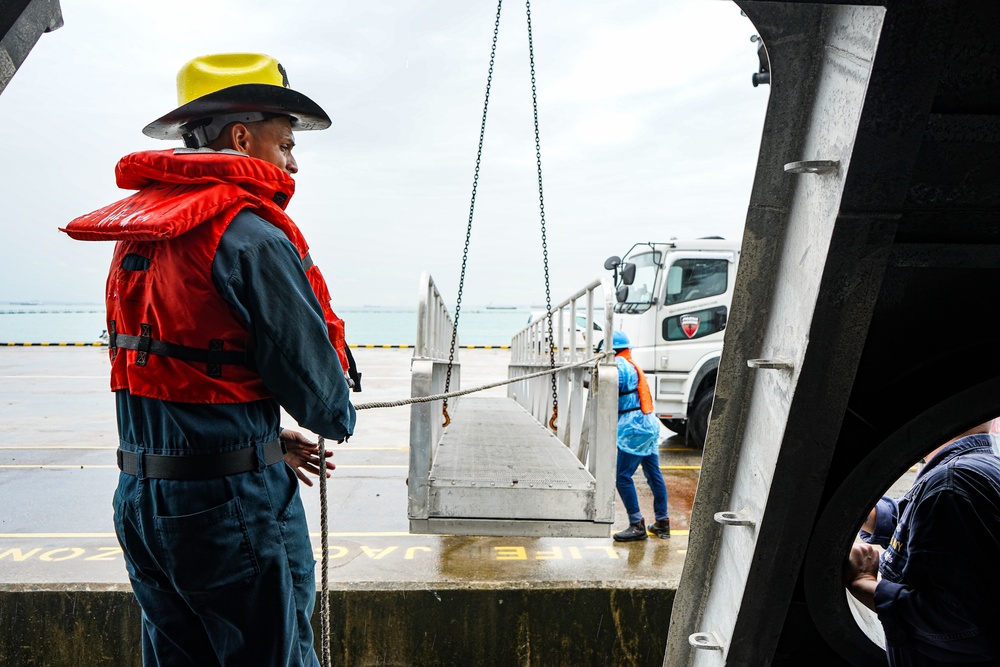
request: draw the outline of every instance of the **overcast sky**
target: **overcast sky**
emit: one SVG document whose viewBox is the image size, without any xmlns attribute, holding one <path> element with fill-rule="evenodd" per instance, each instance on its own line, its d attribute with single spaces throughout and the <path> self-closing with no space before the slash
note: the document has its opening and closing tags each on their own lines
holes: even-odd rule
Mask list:
<svg viewBox="0 0 1000 667">
<path fill-rule="evenodd" d="M 303 231 L 331 287 L 334 308 L 368 305 L 415 307 L 420 272 L 431 273 L 453 311 L 469 207 L 496 5 L 485 0 L 268 1 L 61 0 L 65 26 L 42 36 L 0 98 L 0 126 L 7 137 L 0 253 L 0 301 L 101 302 L 112 245 L 72 240 L 56 230 L 71 219 L 129 194 L 114 186 L 114 165 L 126 153 L 175 145 L 143 137 L 141 127 L 176 107 L 177 70 L 193 56 L 230 51 L 265 52 L 282 61 L 293 87 L 318 102 L 334 120 L 330 130 L 297 134 L 297 191 L 287 210 Z M 605 257 L 624 254 L 634 242 L 712 235 L 737 239 L 742 235 L 769 88 L 750 84 L 757 63 L 753 26 L 734 3 L 721 0 L 535 0 L 532 17 L 552 298 L 556 303 L 601 274 Z M 508 0 L 503 7 L 463 305 L 523 305 L 545 303 L 525 5 Z"/>
</svg>

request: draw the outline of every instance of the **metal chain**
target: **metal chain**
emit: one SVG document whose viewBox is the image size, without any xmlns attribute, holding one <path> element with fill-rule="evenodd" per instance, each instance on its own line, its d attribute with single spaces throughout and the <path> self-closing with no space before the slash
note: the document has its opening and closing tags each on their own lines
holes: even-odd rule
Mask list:
<svg viewBox="0 0 1000 667">
<path fill-rule="evenodd" d="M 536 82 L 530 12 L 530 0 L 526 4 L 537 168 L 547 315 L 549 340 L 550 370 L 536 373 L 469 390 L 455 392 L 452 396 L 462 395 L 545 374 L 551 374 L 552 382 L 553 413 L 549 423 L 550 429 L 555 430 L 558 413 L 558 401 L 555 362 L 555 351 L 552 321 L 551 296 L 543 194 Z M 494 27 L 489 68 L 472 191 L 470 210 L 463 253 L 462 266 L 449 354 L 444 395 L 391 403 L 391 405 L 401 405 L 443 398 L 444 427 L 450 423 L 447 408 L 468 255 L 481 162 L 490 93 L 494 68 L 502 1 L 499 0 Z M 327 481 L 325 473 L 325 439 L 319 436 L 321 525 L 322 558 L 321 563 L 321 601 L 322 667 L 331 667 L 329 591 L 328 574 L 329 555 Z M 567 369 L 589 363 L 599 358 L 599 356 L 569 365 Z M 390 405 L 373 403 L 364 406 L 358 405 L 356 409 L 386 406 Z"/>
<path fill-rule="evenodd" d="M 499 0 L 495 19 L 488 75 L 475 168 L 472 190 L 470 209 L 464 247 L 461 272 L 452 333 L 445 385 L 445 394 L 449 391 L 453 367 L 458 328 L 471 234 L 484 141 L 488 107 L 496 54 L 497 43 L 502 4 L 502 0 Z M 445 427 L 449 425 L 450 419 L 448 412 L 448 402 L 445 398 L 442 407 Z"/>
<path fill-rule="evenodd" d="M 530 0 L 526 0 L 526 6 L 532 98 L 539 200 L 541 232 L 544 272 L 547 318 L 550 364 L 550 368 L 555 368 L 555 342 L 553 332 L 550 283 L 543 188 L 539 124 L 535 67 L 531 21 Z M 550 429 L 557 430 L 558 404 L 558 397 L 556 376 L 553 372 L 551 377 L 552 397 L 552 416 L 549 422 Z M 573 320 L 570 326 L 575 326 L 575 312 L 571 316 Z"/>
</svg>

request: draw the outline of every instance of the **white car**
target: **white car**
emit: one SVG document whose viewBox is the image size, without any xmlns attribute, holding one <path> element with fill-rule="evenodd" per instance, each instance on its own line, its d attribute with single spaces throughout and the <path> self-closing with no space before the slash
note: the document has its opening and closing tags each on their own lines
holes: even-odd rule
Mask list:
<svg viewBox="0 0 1000 667">
<path fill-rule="evenodd" d="M 564 329 L 563 338 L 564 345 L 568 345 L 571 336 L 574 336 L 577 348 L 582 349 L 586 346 L 586 333 L 587 319 L 586 315 L 576 315 L 575 331 L 571 331 L 567 325 Z M 529 316 L 528 321 L 528 325 L 544 319 L 546 316 L 546 311 L 532 311 Z M 558 330 L 559 324 L 559 312 L 554 312 L 552 316 L 552 322 L 553 336 L 558 342 L 559 336 Z M 596 345 L 598 341 L 602 339 L 602 327 L 595 321 L 592 326 L 595 333 L 592 336 L 593 345 Z M 545 330 L 546 339 L 548 335 L 546 325 Z M 565 320 L 566 316 L 564 313 L 563 317 Z"/>
</svg>

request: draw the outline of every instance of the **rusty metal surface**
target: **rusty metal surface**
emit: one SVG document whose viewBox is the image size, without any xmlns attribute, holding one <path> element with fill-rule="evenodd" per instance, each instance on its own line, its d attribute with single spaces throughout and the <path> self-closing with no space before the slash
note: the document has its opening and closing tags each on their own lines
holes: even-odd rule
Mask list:
<svg viewBox="0 0 1000 667">
<path fill-rule="evenodd" d="M 42 34 L 56 29 L 64 25 L 59 0 L 10 0 L 0 4 L 0 93 L 4 90 Z"/>
<path fill-rule="evenodd" d="M 954 0 L 896 1 L 866 4 L 738 1 L 764 39 L 770 60 L 771 93 L 743 244 L 742 257 L 692 524 L 690 551 L 676 599 L 664 664 L 885 665 L 885 654 L 852 617 L 838 573 L 862 519 L 879 496 L 929 449 L 964 429 L 997 416 L 1000 369 L 996 334 L 983 315 L 1000 296 L 1000 57 L 1000 36 L 991 28 L 1000 16 L 996 3 Z M 827 175 L 783 173 L 782 164 L 815 159 L 838 159 L 839 169 Z M 754 527 L 722 527 L 712 519 L 716 512 L 742 509 L 755 516 Z M 747 369 L 748 358 L 781 358 L 792 362 L 786 371 Z M 716 632 L 719 650 L 692 650 L 687 638 L 698 632 Z M 966 315 L 971 326 L 947 327 Z"/>
</svg>

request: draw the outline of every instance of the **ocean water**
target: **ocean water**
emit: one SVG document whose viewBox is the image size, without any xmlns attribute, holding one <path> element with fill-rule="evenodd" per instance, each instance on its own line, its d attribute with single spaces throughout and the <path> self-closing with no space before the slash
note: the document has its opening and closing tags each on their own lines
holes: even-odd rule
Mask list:
<svg viewBox="0 0 1000 667">
<path fill-rule="evenodd" d="M 0 345 L 8 343 L 91 343 L 99 339 L 105 328 L 103 304 L 50 304 L 0 303 Z M 336 308 L 337 315 L 346 321 L 347 342 L 352 345 L 415 345 L 417 321 L 415 309 L 370 306 L 355 308 Z M 463 306 L 459 320 L 459 344 L 464 345 L 509 345 L 512 336 L 527 324 L 532 307 L 494 309 L 483 307 Z"/>
</svg>

